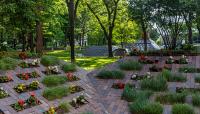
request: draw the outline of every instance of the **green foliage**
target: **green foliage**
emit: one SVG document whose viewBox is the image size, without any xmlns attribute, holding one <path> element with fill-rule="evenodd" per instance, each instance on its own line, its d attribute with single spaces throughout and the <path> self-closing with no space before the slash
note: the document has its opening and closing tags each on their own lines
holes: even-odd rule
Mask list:
<svg viewBox="0 0 200 114">
<path fill-rule="evenodd" d="M 166 93 L 161 95 L 160 95 L 156 97 L 156 101 L 157 101 L 163 104 L 168 104 L 168 103 L 172 104 L 177 103 L 184 103 L 185 101 L 185 99 L 187 95 L 186 93 Z"/>
<path fill-rule="evenodd" d="M 126 61 L 119 63 L 119 65 L 120 69 L 125 70 L 141 70 L 142 68 L 142 64 L 138 63 L 140 62 L 132 61 Z"/>
<path fill-rule="evenodd" d="M 56 86 L 62 84 L 64 84 L 67 80 L 68 79 L 64 76 L 50 75 L 52 76 L 46 76 L 42 81 L 42 83 L 48 87 Z"/>
<path fill-rule="evenodd" d="M 188 51 L 192 50 L 196 50 L 195 49 L 194 45 L 190 44 L 185 44 L 181 46 L 181 49 L 184 50 Z"/>
<path fill-rule="evenodd" d="M 190 73 L 199 73 L 200 71 L 200 69 L 199 68 L 191 67 L 184 66 L 184 67 L 179 68 L 179 72 Z"/>
<path fill-rule="evenodd" d="M 145 79 L 141 81 L 141 88 L 143 89 L 147 89 L 155 91 L 163 91 L 167 89 L 167 82 L 165 78 L 161 76 L 158 76 L 158 77 L 150 79 Z"/>
<path fill-rule="evenodd" d="M 200 94 L 193 94 L 192 97 L 192 103 L 194 106 L 198 106 L 199 108 L 200 104 Z"/>
<path fill-rule="evenodd" d="M 47 88 L 43 91 L 43 95 L 46 99 L 50 100 L 59 99 L 66 96 L 70 94 L 70 91 L 68 87 L 64 86 L 56 86 L 58 87 Z"/>
<path fill-rule="evenodd" d="M 180 74 L 174 74 L 170 72 L 172 71 L 167 70 L 163 70 L 161 74 L 161 75 L 167 79 L 167 81 L 174 82 L 185 82 L 187 80 L 186 76 L 184 76 Z"/>
<path fill-rule="evenodd" d="M 190 105 L 186 104 L 175 104 L 174 106 L 173 104 L 172 110 L 172 114 L 195 114 L 194 110 Z"/>
<path fill-rule="evenodd" d="M 98 77 L 102 79 L 122 79 L 126 76 L 125 75 L 122 71 L 118 70 L 110 70 L 112 71 L 108 70 L 104 70 L 100 71 L 97 75 L 97 77 Z"/>
<path fill-rule="evenodd" d="M 12 70 L 16 68 L 19 62 L 18 60 L 8 57 L 0 59 L 0 70 Z"/>
<path fill-rule="evenodd" d="M 63 71 L 66 72 L 72 72 L 76 71 L 76 65 L 69 63 L 68 64 L 64 64 L 62 67 Z"/>
<path fill-rule="evenodd" d="M 63 102 L 59 104 L 59 108 L 65 112 L 69 112 L 71 107 L 71 105 L 67 102 Z"/>
<path fill-rule="evenodd" d="M 135 102 L 130 104 L 129 107 L 131 113 L 134 114 L 162 114 L 163 112 L 163 108 L 161 104 L 157 103 L 151 103 L 148 101 L 143 100 L 139 100 Z"/>
<path fill-rule="evenodd" d="M 195 81 L 196 83 L 200 83 L 200 76 L 196 76 L 198 77 L 195 77 Z"/>
<path fill-rule="evenodd" d="M 132 102 L 139 99 L 142 100 L 148 99 L 152 94 L 152 92 L 151 91 L 147 91 L 137 90 L 132 87 L 133 86 L 127 85 L 126 85 L 122 94 L 122 99 L 129 101 L 127 102 Z"/>
<path fill-rule="evenodd" d="M 43 56 L 41 59 L 41 63 L 45 66 L 51 66 L 59 64 L 59 59 L 57 57 L 53 56 Z"/>
</svg>

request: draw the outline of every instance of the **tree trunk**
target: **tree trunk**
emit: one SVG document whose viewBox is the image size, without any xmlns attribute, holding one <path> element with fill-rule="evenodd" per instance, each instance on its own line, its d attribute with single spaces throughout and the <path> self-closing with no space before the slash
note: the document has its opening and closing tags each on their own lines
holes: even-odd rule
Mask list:
<svg viewBox="0 0 200 114">
<path fill-rule="evenodd" d="M 26 49 L 26 38 L 24 33 L 23 31 L 21 35 L 22 43 L 22 51 L 23 53 Z"/>
<path fill-rule="evenodd" d="M 43 49 L 43 39 L 42 26 L 42 22 L 38 21 L 36 21 L 36 52 L 38 53 L 42 53 Z"/>
<path fill-rule="evenodd" d="M 197 27 L 199 34 L 199 39 L 200 37 L 200 26 L 197 25 Z"/>
<path fill-rule="evenodd" d="M 34 52 L 34 46 L 33 37 L 33 33 L 31 32 L 30 31 L 28 37 L 29 35 L 29 40 L 30 52 Z"/>
<path fill-rule="evenodd" d="M 192 44 L 193 43 L 192 38 L 192 27 L 190 27 L 192 26 L 188 27 L 188 40 L 189 44 Z"/>
<path fill-rule="evenodd" d="M 109 34 L 107 39 L 108 41 L 108 55 L 109 57 L 113 57 L 112 46 L 112 34 L 113 28 L 109 27 Z"/>
<path fill-rule="evenodd" d="M 71 50 L 71 62 L 74 63 L 75 63 L 75 44 L 74 37 L 75 39 L 74 34 L 74 33 L 75 19 L 74 21 L 75 17 L 74 14 L 75 10 L 74 7 L 75 9 L 74 4 L 74 0 L 70 0 L 68 5 L 69 17 L 69 27 L 70 25 L 69 34 L 70 32 L 69 36 L 71 36 L 69 38 Z"/>
<path fill-rule="evenodd" d="M 175 49 L 176 48 L 176 44 L 177 38 L 176 36 L 173 36 L 171 49 Z"/>
<path fill-rule="evenodd" d="M 146 27 L 143 25 L 142 27 L 143 31 L 143 35 L 144 43 L 144 51 L 147 51 L 147 39 L 148 39 Z"/>
</svg>

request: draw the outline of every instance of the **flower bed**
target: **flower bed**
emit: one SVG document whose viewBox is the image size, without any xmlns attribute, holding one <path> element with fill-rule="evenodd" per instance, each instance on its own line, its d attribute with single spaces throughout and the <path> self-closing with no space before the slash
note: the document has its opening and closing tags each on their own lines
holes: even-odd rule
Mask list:
<svg viewBox="0 0 200 114">
<path fill-rule="evenodd" d="M 186 57 L 187 56 L 182 55 L 182 57 L 180 59 L 176 60 L 171 56 L 169 57 L 165 63 L 168 64 L 188 64 L 189 61 L 188 60 Z"/>
<path fill-rule="evenodd" d="M 124 83 L 119 82 L 117 83 L 113 83 L 112 88 L 119 89 L 124 89 L 125 85 Z"/>
<path fill-rule="evenodd" d="M 180 69 L 179 67 L 179 72 L 188 73 L 200 73 L 200 68 L 190 67 L 181 67 Z"/>
<path fill-rule="evenodd" d="M 7 93 L 8 92 L 4 90 L 3 87 L 0 87 L 0 99 L 8 97 L 10 95 Z"/>
<path fill-rule="evenodd" d="M 8 82 L 13 81 L 13 80 L 12 76 L 0 76 L 0 83 L 4 83 Z"/>
<path fill-rule="evenodd" d="M 30 97 L 29 98 L 25 100 L 21 99 L 19 99 L 17 103 L 16 103 L 9 105 L 18 112 L 23 110 L 26 109 L 33 107 L 37 105 L 40 105 L 42 103 L 35 97 L 35 93 L 31 92 L 33 93 L 30 93 Z"/>
<path fill-rule="evenodd" d="M 131 80 L 141 80 L 151 78 L 153 77 L 151 76 L 150 72 L 146 72 L 148 73 L 144 75 L 133 74 L 131 77 Z"/>
<path fill-rule="evenodd" d="M 58 66 L 48 66 L 45 71 L 41 71 L 45 74 L 48 75 L 54 75 L 61 74 L 58 69 Z"/>
<path fill-rule="evenodd" d="M 149 68 L 150 72 L 160 72 L 164 69 L 159 67 L 158 67 L 155 65 L 153 65 L 153 66 Z"/>
<path fill-rule="evenodd" d="M 67 73 L 66 74 L 67 81 L 71 81 L 69 82 L 73 81 L 77 81 L 81 79 L 79 78 L 72 73 L 70 72 L 69 72 Z"/>
<path fill-rule="evenodd" d="M 25 61 L 20 63 L 19 66 L 23 68 L 30 68 L 39 67 L 40 61 L 37 59 L 33 60 L 33 62 L 29 63 L 28 63 Z"/>
<path fill-rule="evenodd" d="M 48 111 L 42 113 L 45 114 L 56 114 L 54 113 L 59 114 L 65 114 L 69 112 L 71 107 L 71 105 L 67 102 L 64 102 L 60 103 L 58 107 L 50 107 Z"/>
<path fill-rule="evenodd" d="M 142 54 L 138 60 L 138 62 L 145 64 L 152 64 L 156 63 L 156 64 L 160 61 L 156 60 L 151 60 L 146 57 L 143 55 Z"/>
<path fill-rule="evenodd" d="M 20 84 L 14 87 L 14 89 L 17 93 L 21 93 L 25 92 L 32 91 L 40 89 L 39 84 L 39 82 L 38 81 L 34 81 L 28 85 Z"/>
<path fill-rule="evenodd" d="M 200 88 L 186 88 L 180 87 L 176 87 L 176 92 L 179 93 L 185 92 L 196 93 L 200 92 Z"/>
<path fill-rule="evenodd" d="M 35 72 L 27 73 L 17 74 L 17 77 L 21 79 L 22 80 L 28 80 L 30 78 L 37 78 L 41 76 L 36 72 L 34 71 Z"/>
<path fill-rule="evenodd" d="M 81 95 L 76 98 L 72 98 L 74 99 L 69 103 L 74 107 L 76 108 L 74 109 L 81 107 L 81 106 L 89 103 L 89 101 L 87 101 L 84 95 Z"/>
</svg>

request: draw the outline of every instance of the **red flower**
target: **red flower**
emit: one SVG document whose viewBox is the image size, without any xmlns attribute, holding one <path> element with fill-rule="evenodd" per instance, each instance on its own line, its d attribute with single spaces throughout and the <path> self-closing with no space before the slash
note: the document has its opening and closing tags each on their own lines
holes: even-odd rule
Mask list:
<svg viewBox="0 0 200 114">
<path fill-rule="evenodd" d="M 35 97 L 35 93 L 33 92 L 31 92 L 29 93 L 31 97 Z"/>
<path fill-rule="evenodd" d="M 27 72 L 24 77 L 26 81 L 27 80 L 29 79 L 29 76 Z"/>
<path fill-rule="evenodd" d="M 9 81 L 12 81 L 13 79 L 13 77 L 9 75 L 7 77 Z"/>
<path fill-rule="evenodd" d="M 72 80 L 73 78 L 73 73 L 69 72 L 70 73 L 66 73 L 67 79 Z"/>
<path fill-rule="evenodd" d="M 140 55 L 140 60 L 146 60 L 145 56 L 144 55 Z"/>
<path fill-rule="evenodd" d="M 20 99 L 19 98 L 18 103 L 22 108 L 24 106 L 25 102 L 23 99 Z"/>
</svg>

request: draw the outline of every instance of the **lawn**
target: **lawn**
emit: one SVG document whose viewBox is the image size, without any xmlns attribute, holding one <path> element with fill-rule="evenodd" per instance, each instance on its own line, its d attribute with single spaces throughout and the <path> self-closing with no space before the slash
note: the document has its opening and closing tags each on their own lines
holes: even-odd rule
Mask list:
<svg viewBox="0 0 200 114">
<path fill-rule="evenodd" d="M 111 58 L 101 56 L 103 57 L 77 57 L 76 55 L 76 64 L 80 67 L 85 69 L 86 70 L 91 70 L 95 69 L 100 68 L 110 63 L 114 62 L 118 59 L 117 57 Z M 47 52 L 47 55 L 55 56 L 59 58 L 68 62 L 70 61 L 70 52 L 66 50 L 55 50 L 57 51 L 53 51 Z M 81 51 L 78 51 L 75 53 L 80 54 L 81 54 Z"/>
</svg>

